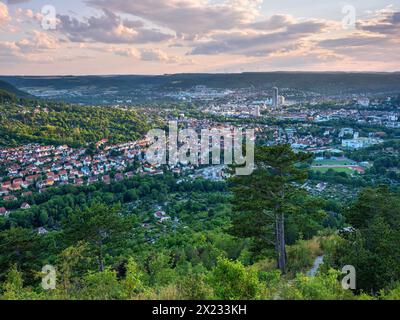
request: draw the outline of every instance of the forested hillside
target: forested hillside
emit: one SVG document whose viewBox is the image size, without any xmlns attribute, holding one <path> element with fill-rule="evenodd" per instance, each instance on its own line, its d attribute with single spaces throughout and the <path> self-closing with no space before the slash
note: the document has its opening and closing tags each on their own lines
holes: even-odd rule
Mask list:
<svg viewBox="0 0 400 320">
<path fill-rule="evenodd" d="M 263 148 L 269 156 L 260 149 L 255 155 L 261 169 L 243 180 L 234 179 L 229 182 L 214 182 L 201 179 L 183 181 L 169 173 L 159 176 L 137 176 L 107 185 L 102 183 L 79 187 L 67 186 L 30 196 L 31 209 L 14 211 L 8 218 L 0 218 L 0 268 L 1 298 L 6 299 L 398 299 L 400 288 L 396 281 L 400 278 L 396 257 L 398 256 L 400 193 L 386 188 L 366 189 L 354 203 L 348 206 L 311 196 L 291 183 L 294 178 L 302 180 L 304 167 L 294 168 L 296 162 L 306 160 L 300 155 L 295 156 L 284 146 Z M 41 269 L 46 263 L 57 267 L 57 285 L 55 290 L 45 291 L 41 285 Z M 341 284 L 341 268 L 349 263 L 357 269 L 357 290 L 344 290 Z M 285 224 L 285 241 L 278 250 L 274 243 L 274 223 L 268 223 L 277 219 Z M 317 274 L 309 274 L 315 259 L 325 255 L 324 263 Z M 284 172 L 292 173 L 283 180 L 276 175 L 268 177 L 279 167 Z M 286 194 L 273 198 L 262 198 L 269 191 L 279 193 L 284 190 Z M 260 192 L 246 193 L 242 187 L 256 185 Z M 341 231 L 345 225 L 355 228 L 350 233 Z M 285 264 L 280 263 L 281 249 L 285 251 Z"/>
<path fill-rule="evenodd" d="M 1 77 L 1 79 L 11 83 L 19 88 L 36 88 L 44 90 L 72 90 L 82 88 L 95 88 L 99 91 L 115 90 L 122 94 L 137 89 L 150 88 L 154 91 L 165 90 L 181 90 L 201 85 L 213 88 L 246 88 L 251 87 L 269 89 L 275 86 L 317 92 L 321 94 L 327 94 L 369 92 L 399 92 L 400 73 L 356 73 L 334 72 L 260 72 L 258 73 L 210 74 L 178 74 L 149 76 L 133 75 L 101 76 L 71 76 L 49 77 Z"/>
<path fill-rule="evenodd" d="M 9 83 L 5 81 L 0 80 L 0 101 L 2 100 L 3 96 L 4 95 L 8 96 L 8 93 L 15 97 L 16 98 L 34 98 L 33 96 L 23 91 L 19 90 L 15 87 Z"/>
<path fill-rule="evenodd" d="M 33 102 L 21 104 L 17 102 L 8 102 L 0 105 L 0 145 L 5 146 L 15 146 L 19 144 L 33 142 L 49 144 L 67 144 L 71 146 L 78 146 L 92 142 L 96 142 L 104 138 L 108 139 L 113 142 L 118 142 L 138 139 L 148 131 L 150 127 L 148 119 L 143 115 L 138 114 L 135 110 L 125 110 L 107 107 L 90 107 L 72 106 L 60 103 L 41 104 L 40 102 Z"/>
</svg>

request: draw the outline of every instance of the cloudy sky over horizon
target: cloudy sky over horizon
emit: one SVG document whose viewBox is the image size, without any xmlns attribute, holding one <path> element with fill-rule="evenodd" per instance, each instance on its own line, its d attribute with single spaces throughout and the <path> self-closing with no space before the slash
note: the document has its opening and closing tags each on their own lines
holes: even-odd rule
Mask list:
<svg viewBox="0 0 400 320">
<path fill-rule="evenodd" d="M 351 0 L 347 1 L 317 0 L 137 0 L 131 1 L 121 0 L 0 0 L 0 75 L 118 74 L 155 74 L 192 72 L 293 71 L 400 71 L 400 2 L 381 0 Z"/>
</svg>

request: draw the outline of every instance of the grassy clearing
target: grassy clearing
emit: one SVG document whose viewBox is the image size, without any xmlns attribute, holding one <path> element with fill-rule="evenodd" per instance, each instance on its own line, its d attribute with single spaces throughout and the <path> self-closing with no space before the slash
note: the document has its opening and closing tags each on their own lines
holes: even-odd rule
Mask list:
<svg viewBox="0 0 400 320">
<path fill-rule="evenodd" d="M 356 162 L 352 160 L 348 159 L 340 160 L 329 159 L 326 159 L 322 160 L 314 161 L 312 165 L 315 166 L 334 165 L 356 165 Z"/>
<path fill-rule="evenodd" d="M 354 170 L 349 168 L 345 168 L 337 167 L 339 168 L 331 167 L 321 167 L 323 168 L 316 167 L 312 167 L 312 170 L 316 172 L 326 173 L 329 169 L 331 169 L 337 172 L 344 172 L 348 174 L 351 174 L 356 173 L 358 172 Z"/>
</svg>

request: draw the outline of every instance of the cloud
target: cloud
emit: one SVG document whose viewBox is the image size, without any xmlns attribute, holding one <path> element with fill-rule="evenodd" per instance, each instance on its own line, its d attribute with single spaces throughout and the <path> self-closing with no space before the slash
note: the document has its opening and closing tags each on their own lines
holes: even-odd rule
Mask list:
<svg viewBox="0 0 400 320">
<path fill-rule="evenodd" d="M 120 56 L 133 58 L 138 59 L 142 58 L 141 57 L 141 54 L 139 50 L 135 48 L 112 48 L 108 51 L 110 51 Z"/>
<path fill-rule="evenodd" d="M 11 18 L 8 11 L 8 8 L 4 3 L 0 2 L 0 29 L 3 25 L 3 27 L 8 24 L 11 20 Z"/>
<path fill-rule="evenodd" d="M 37 6 L 14 6 L 10 5 L 29 1 L 25 0 L 0 0 L 0 34 L 7 35 L 0 40 L 0 59 L 12 62 L 75 61 L 79 57 L 85 65 L 89 55 L 97 62 L 104 64 L 101 70 L 105 70 L 134 61 L 131 65 L 152 72 L 181 72 L 223 69 L 227 67 L 234 69 L 241 66 L 250 70 L 267 69 L 335 69 L 385 69 L 391 67 L 398 69 L 400 53 L 400 13 L 390 7 L 374 12 L 368 12 L 369 18 L 358 18 L 355 30 L 344 30 L 340 21 L 300 18 L 287 14 L 275 14 L 268 16 L 262 13 L 260 7 L 264 0 L 79 0 L 82 11 L 75 14 L 69 10 L 76 7 L 73 1 L 58 9 L 57 30 L 44 31 L 40 26 L 43 16 Z M 81 12 L 91 12 L 84 18 Z M 189 68 L 179 68 L 186 63 Z"/>
<path fill-rule="evenodd" d="M 34 30 L 28 33 L 31 35 L 31 39 L 24 39 L 15 43 L 21 48 L 22 51 L 31 52 L 35 52 L 46 51 L 56 49 L 60 47 L 59 40 L 47 32 L 42 32 Z"/>
<path fill-rule="evenodd" d="M 112 52 L 117 55 L 125 57 L 133 58 L 139 60 L 151 62 L 174 63 L 179 63 L 184 62 L 184 59 L 180 57 L 174 55 L 170 55 L 160 49 L 156 49 L 142 48 L 139 49 L 135 48 L 110 48 L 108 51 Z"/>
<path fill-rule="evenodd" d="M 295 19 L 292 16 L 288 15 L 280 14 L 276 14 L 266 19 L 248 24 L 245 27 L 252 29 L 261 30 L 275 30 L 286 27 L 288 25 L 294 23 Z"/>
<path fill-rule="evenodd" d="M 312 20 L 300 22 L 294 22 L 286 18 L 281 17 L 277 18 L 273 17 L 272 19 L 260 23 L 257 27 L 263 27 L 263 31 L 269 31 L 267 32 L 261 32 L 258 30 L 250 30 L 239 32 L 233 32 L 214 34 L 212 40 L 204 42 L 195 46 L 189 54 L 194 55 L 236 54 L 248 56 L 267 56 L 272 53 L 277 52 L 292 50 L 301 46 L 302 41 L 312 35 L 322 31 L 327 27 L 327 23 Z M 278 29 L 278 31 L 270 32 L 271 30 L 266 28 L 268 25 L 273 30 Z"/>
<path fill-rule="evenodd" d="M 260 14 L 256 7 L 264 1 L 260 0 L 238 0 L 220 4 L 212 4 L 206 0 L 137 0 L 133 1 L 117 0 L 112 1 L 104 0 L 88 0 L 87 3 L 98 8 L 105 8 L 114 12 L 127 13 L 144 19 L 160 26 L 168 28 L 174 31 L 180 36 L 187 38 L 193 38 L 199 35 L 203 35 L 215 30 L 229 30 L 243 24 L 251 22 Z"/>
<path fill-rule="evenodd" d="M 365 47 L 382 45 L 388 42 L 387 38 L 376 36 L 354 35 L 349 37 L 344 38 L 330 39 L 323 40 L 319 42 L 319 46 L 325 48 L 334 49 L 348 47 L 354 47 L 352 48 L 361 47 Z"/>
<path fill-rule="evenodd" d="M 178 63 L 183 62 L 183 59 L 177 56 L 169 55 L 163 51 L 159 49 L 142 49 L 140 50 L 141 54 L 141 60 L 146 61 L 155 61 L 167 63 Z"/>
<path fill-rule="evenodd" d="M 46 33 L 34 30 L 28 33 L 29 37 L 27 37 L 17 41 L 6 41 L 0 42 L 0 56 L 12 58 L 22 61 L 37 61 L 52 60 L 48 53 L 56 49 L 60 48 L 60 44 L 56 38 Z"/>
<path fill-rule="evenodd" d="M 355 31 L 343 37 L 331 39 L 322 40 L 317 43 L 319 47 L 331 50 L 331 51 L 344 56 L 348 58 L 355 63 L 362 61 L 366 63 L 375 63 L 386 61 L 398 60 L 400 56 L 400 12 L 396 12 L 388 9 L 384 9 L 376 12 L 372 18 L 358 21 Z"/>
<path fill-rule="evenodd" d="M 370 21 L 362 21 L 358 24 L 358 28 L 365 31 L 387 35 L 399 37 L 400 33 L 400 12 L 397 12 L 385 10 L 377 11 L 376 17 Z"/>
<path fill-rule="evenodd" d="M 7 0 L 7 3 L 11 5 L 16 4 L 28 2 L 31 0 Z"/>
<path fill-rule="evenodd" d="M 160 42 L 168 40 L 172 38 L 172 36 L 154 29 L 146 29 L 141 21 L 137 20 L 123 20 L 116 14 L 108 10 L 104 9 L 103 14 L 99 17 L 92 16 L 82 21 L 67 15 L 58 15 L 57 17 L 59 21 L 57 28 L 58 31 L 66 35 L 69 40 L 73 42 L 86 42 L 88 41 L 106 43 L 139 43 Z"/>
<path fill-rule="evenodd" d="M 29 9 L 27 9 L 17 8 L 15 12 L 16 14 L 16 16 L 19 22 L 26 21 L 26 20 L 31 21 L 41 22 L 43 18 L 43 14 L 38 12 L 34 12 L 33 10 Z"/>
<path fill-rule="evenodd" d="M 13 51 L 15 50 L 19 50 L 15 44 L 15 42 L 7 41 L 4 41 L 0 42 L 0 56 L 11 56 Z"/>
</svg>

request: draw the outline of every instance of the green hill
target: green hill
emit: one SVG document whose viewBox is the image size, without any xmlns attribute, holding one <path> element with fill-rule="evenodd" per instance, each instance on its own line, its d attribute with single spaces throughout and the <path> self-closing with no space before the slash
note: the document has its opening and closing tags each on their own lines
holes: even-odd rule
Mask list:
<svg viewBox="0 0 400 320">
<path fill-rule="evenodd" d="M 7 82 L 0 80 L 0 96 L 4 98 L 4 97 L 13 98 L 33 98 L 35 97 L 25 92 L 18 89 L 11 84 Z"/>
</svg>

